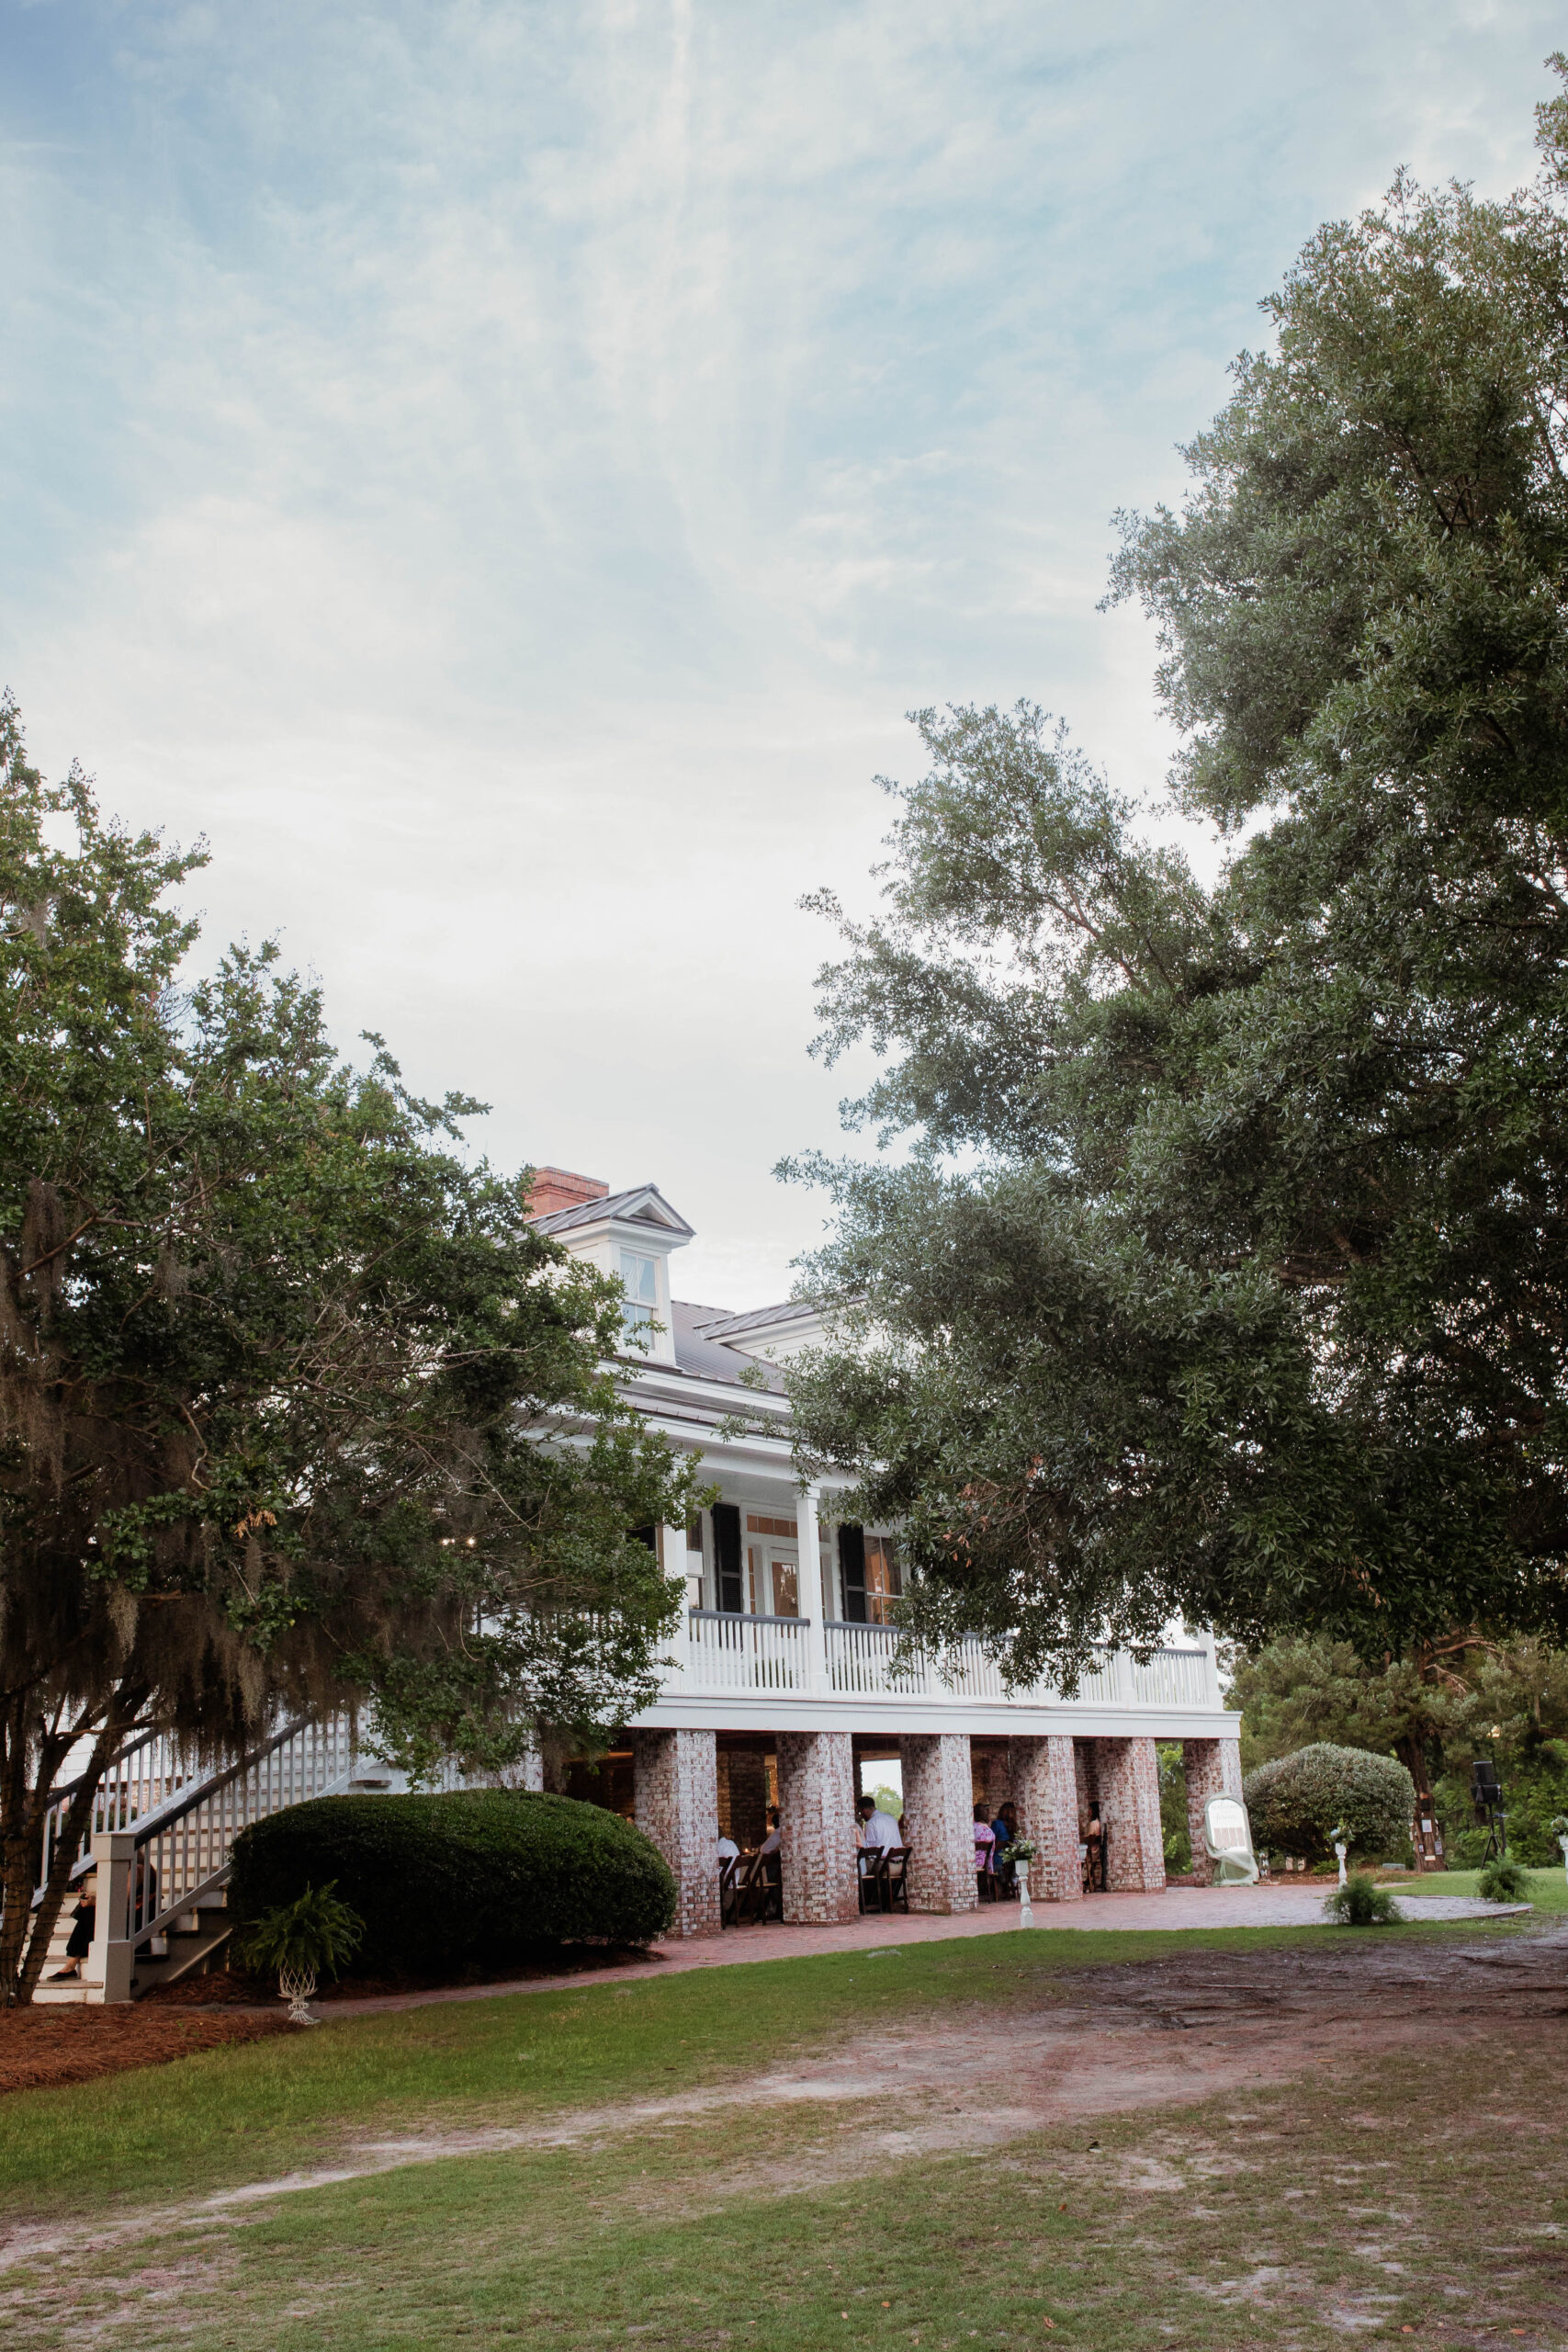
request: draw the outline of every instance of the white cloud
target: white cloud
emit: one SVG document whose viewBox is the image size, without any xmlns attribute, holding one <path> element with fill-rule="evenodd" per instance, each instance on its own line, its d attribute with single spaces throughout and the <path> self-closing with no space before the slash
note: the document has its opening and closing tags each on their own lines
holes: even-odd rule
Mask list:
<svg viewBox="0 0 1568 2352">
<path fill-rule="evenodd" d="M 51 768 L 78 752 L 126 814 L 212 839 L 200 889 L 215 934 L 283 927 L 288 952 L 321 973 L 340 1031 L 386 1030 L 422 1088 L 468 1087 L 494 1100 L 491 1150 L 660 1182 L 702 1231 L 682 1271 L 696 1294 L 739 1306 L 781 1288 L 817 1211 L 768 1175 L 779 1151 L 832 1138 L 840 1080 L 807 1061 L 811 969 L 829 945 L 794 899 L 821 879 L 859 899 L 887 811 L 870 777 L 909 765 L 906 707 L 949 697 L 1044 700 L 1124 782 L 1157 788 L 1166 749 L 1148 695 L 1149 633 L 1136 615 L 1097 615 L 1112 508 L 1177 491 L 1175 445 L 1219 403 L 1229 354 L 1259 332 L 1254 305 L 1318 218 L 1377 195 L 1398 161 L 1502 187 L 1525 174 L 1553 9 L 1417 5 L 1270 13 L 1210 0 L 1185 8 L 700 0 L 378 7 L 109 6 L 12 12 L 8 109 L 3 665 Z"/>
</svg>

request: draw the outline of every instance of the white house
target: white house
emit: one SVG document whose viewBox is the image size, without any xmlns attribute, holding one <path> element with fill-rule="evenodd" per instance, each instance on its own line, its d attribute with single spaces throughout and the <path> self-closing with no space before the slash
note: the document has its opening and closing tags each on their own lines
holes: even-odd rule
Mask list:
<svg viewBox="0 0 1568 2352">
<path fill-rule="evenodd" d="M 1212 1638 L 1183 1635 L 1145 1662 L 1108 1654 L 1071 1702 L 1047 1688 L 1005 1690 L 997 1662 L 974 1643 L 943 1658 L 903 1657 L 889 1615 L 900 1590 L 897 1551 L 889 1532 L 847 1520 L 831 1480 L 800 1490 L 779 1365 L 822 1335 L 820 1317 L 803 1301 L 739 1313 L 672 1296 L 671 1261 L 693 1230 L 651 1183 L 611 1194 L 604 1182 L 546 1168 L 532 1194 L 537 1226 L 625 1284 L 626 1344 L 618 1370 L 626 1397 L 699 1466 L 720 1498 L 690 1526 L 648 1530 L 668 1573 L 685 1576 L 687 1600 L 659 1700 L 626 1726 L 624 1746 L 573 1769 L 568 1790 L 632 1815 L 666 1855 L 680 1885 L 676 1933 L 713 1934 L 720 1929 L 719 1834 L 759 1845 L 771 1803 L 782 1809 L 782 1916 L 805 1924 L 851 1918 L 859 1905 L 854 1808 L 863 1780 L 900 1781 L 910 1908 L 949 1913 L 976 1905 L 972 1807 L 1012 1801 L 1035 1850 L 1034 1892 L 1049 1900 L 1080 1895 L 1080 1840 L 1093 1804 L 1103 1821 L 1110 1887 L 1155 1890 L 1165 1883 L 1156 1742 L 1182 1743 L 1195 1854 L 1203 1854 L 1203 1806 L 1212 1794 L 1240 1793 L 1239 1717 L 1222 1709 Z M 347 1718 L 280 1722 L 246 1757 L 199 1767 L 160 1734 L 131 1741 L 99 1790 L 73 1871 L 97 1870 L 99 1895 L 91 1952 L 76 1979 L 57 1981 L 72 1909 L 62 1913 L 41 2000 L 119 2002 L 209 1964 L 227 1941 L 225 1892 L 233 1837 L 248 1823 L 310 1796 L 396 1787 L 401 1777 L 359 1756 Z M 73 1791 L 68 1780 L 45 1811 L 43 1872 L 65 1828 Z"/>
<path fill-rule="evenodd" d="M 1006 1691 L 997 1662 L 974 1643 L 942 1659 L 901 1660 L 888 1615 L 899 1590 L 897 1548 L 887 1532 L 844 1520 L 830 1479 L 801 1491 L 792 1462 L 788 1409 L 778 1365 L 823 1335 L 818 1311 L 798 1300 L 743 1313 L 677 1299 L 673 1260 L 694 1231 L 651 1182 L 612 1193 L 605 1183 L 554 1168 L 540 1170 L 534 1195 L 538 1227 L 625 1284 L 627 1343 L 619 1372 L 626 1397 L 682 1452 L 695 1456 L 721 1499 L 690 1526 L 652 1532 L 667 1572 L 686 1574 L 687 1603 L 659 1701 L 629 1724 L 627 1746 L 576 1780 L 573 1790 L 628 1810 L 665 1852 L 680 1883 L 679 1933 L 716 1933 L 719 1925 L 717 1835 L 721 1825 L 743 1847 L 760 1838 L 770 1800 L 782 1808 L 784 1917 L 802 1922 L 839 1921 L 858 1907 L 853 1813 L 865 1766 L 899 1764 L 913 1908 L 947 1912 L 976 1905 L 972 1806 L 1013 1801 L 1036 1851 L 1035 1887 L 1048 1899 L 1074 1900 L 1081 1891 L 1079 1841 L 1092 1803 L 1105 1823 L 1109 1886 L 1155 1890 L 1165 1883 L 1156 1743 L 1182 1743 L 1195 1852 L 1201 1857 L 1203 1805 L 1213 1793 L 1240 1793 L 1239 1717 L 1222 1708 L 1212 1636 L 1180 1637 L 1143 1664 L 1110 1654 L 1070 1702 L 1046 1687 Z"/>
</svg>

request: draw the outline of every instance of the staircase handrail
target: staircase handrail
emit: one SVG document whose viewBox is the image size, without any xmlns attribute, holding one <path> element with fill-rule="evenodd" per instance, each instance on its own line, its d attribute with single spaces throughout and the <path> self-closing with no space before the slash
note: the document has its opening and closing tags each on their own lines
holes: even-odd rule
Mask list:
<svg viewBox="0 0 1568 2352">
<path fill-rule="evenodd" d="M 100 1778 L 100 1786 L 107 1785 L 122 1763 L 164 1735 L 163 1727 L 153 1726 L 142 1732 L 118 1750 Z M 70 1799 L 85 1785 L 89 1776 L 84 1772 L 72 1781 L 52 1787 L 42 1801 L 42 1811 L 47 1813 Z"/>
<path fill-rule="evenodd" d="M 307 1713 L 291 1719 L 265 1741 L 245 1751 L 236 1762 L 190 1784 L 139 1816 L 129 1832 L 139 1848 L 230 1784 L 282 1745 L 309 1727 L 313 1718 Z"/>
</svg>

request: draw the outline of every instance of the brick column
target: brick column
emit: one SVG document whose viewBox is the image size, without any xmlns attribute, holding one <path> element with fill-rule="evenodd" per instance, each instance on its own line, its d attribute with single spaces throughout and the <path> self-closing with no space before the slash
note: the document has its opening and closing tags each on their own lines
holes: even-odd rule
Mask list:
<svg viewBox="0 0 1568 2352">
<path fill-rule="evenodd" d="M 1015 1784 L 1016 1768 L 1010 1742 L 1007 1750 L 972 1747 L 972 1764 L 974 1778 L 979 1784 L 976 1800 L 986 1805 L 988 1818 L 995 1818 L 1002 1803 L 1009 1800 L 1019 1803 Z"/>
<path fill-rule="evenodd" d="M 786 1923 L 838 1925 L 857 1918 L 859 1903 L 855 1833 L 855 1792 L 852 1736 L 846 1733 L 778 1734 L 776 1742 L 782 1841 L 783 1915 Z"/>
<path fill-rule="evenodd" d="M 1009 1746 L 1012 1763 L 1012 1799 L 1018 1809 L 1022 1834 L 1037 1849 L 1030 1873 L 1031 1894 L 1046 1901 L 1075 1901 L 1082 1898 L 1082 1875 L 1079 1850 L 1080 1832 L 1074 1763 L 1074 1741 L 1068 1736 L 1013 1740 Z"/>
<path fill-rule="evenodd" d="M 677 1909 L 671 1934 L 684 1938 L 719 1933 L 716 1750 L 715 1734 L 697 1731 L 636 1731 L 633 1735 L 636 1824 L 660 1849 L 677 1881 Z"/>
<path fill-rule="evenodd" d="M 1155 1740 L 1145 1737 L 1095 1741 L 1095 1765 L 1101 1815 L 1109 1835 L 1108 1883 L 1110 1891 L 1160 1891 L 1165 1883 L 1157 1758 Z"/>
<path fill-rule="evenodd" d="M 967 1735 L 902 1736 L 900 1739 L 906 1827 L 911 1847 L 908 1885 L 910 1910 L 932 1913 L 962 1913 L 977 1907 L 977 1894 L 974 1858 L 972 1773 L 970 1741 Z"/>
<path fill-rule="evenodd" d="M 1242 1779 L 1238 1740 L 1205 1739 L 1182 1742 L 1187 1793 L 1187 1804 L 1193 1871 L 1201 1879 L 1207 1873 L 1212 1875 L 1217 1866 L 1209 1863 L 1205 1843 L 1206 1804 L 1214 1796 L 1230 1795 L 1242 1800 Z"/>
</svg>

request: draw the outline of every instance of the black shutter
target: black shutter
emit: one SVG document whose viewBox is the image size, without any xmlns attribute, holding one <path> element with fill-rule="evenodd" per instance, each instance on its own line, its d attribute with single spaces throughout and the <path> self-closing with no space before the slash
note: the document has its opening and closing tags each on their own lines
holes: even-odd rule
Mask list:
<svg viewBox="0 0 1568 2352">
<path fill-rule="evenodd" d="M 858 1525 L 844 1523 L 838 1530 L 839 1555 L 841 1577 L 843 1616 L 847 1623 L 863 1623 L 867 1620 L 863 1530 Z"/>
<path fill-rule="evenodd" d="M 739 1507 L 720 1502 L 713 1507 L 716 1596 L 718 1610 L 729 1613 L 741 1613 L 743 1607 L 741 1567 L 741 1534 Z"/>
</svg>

